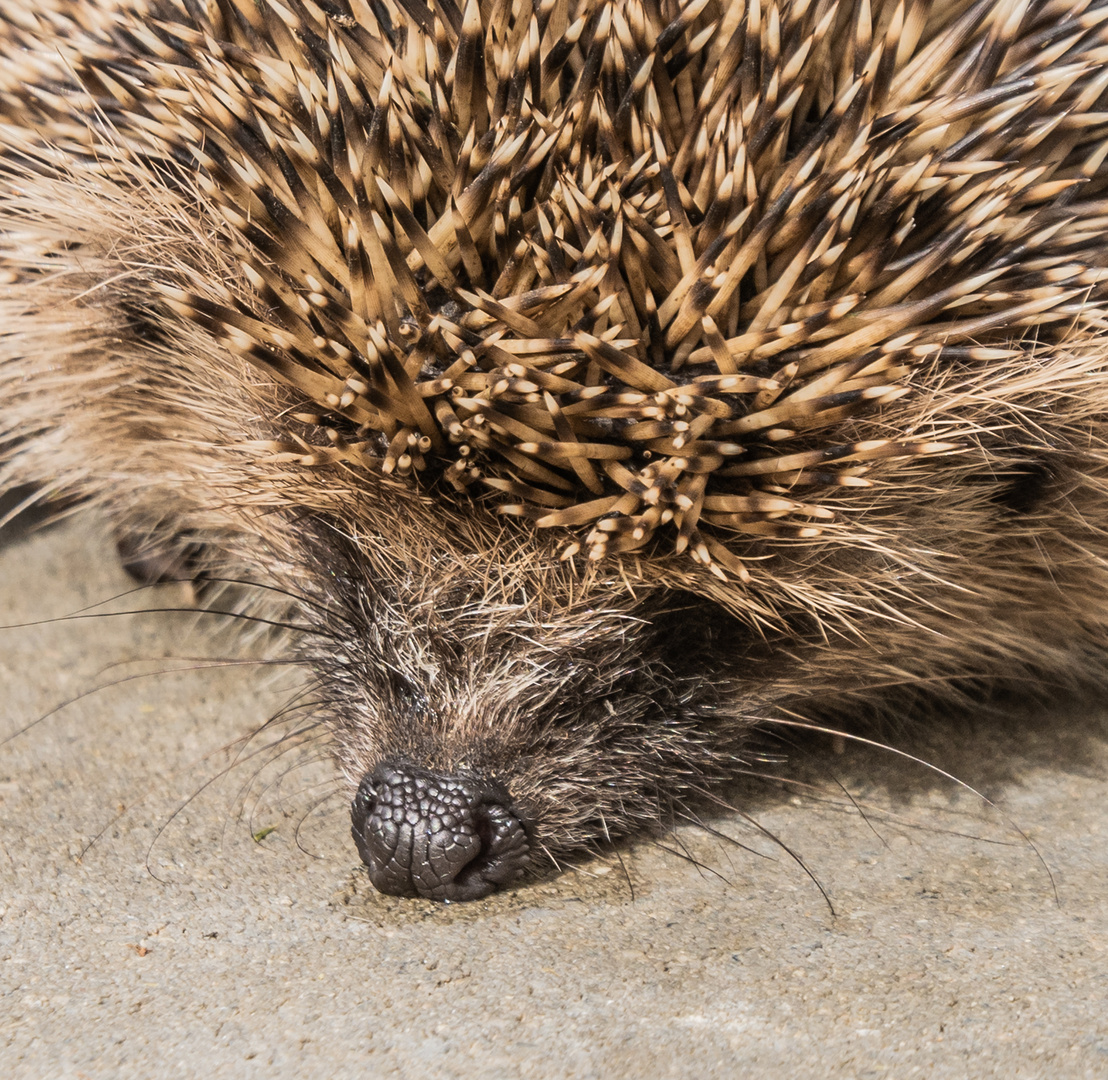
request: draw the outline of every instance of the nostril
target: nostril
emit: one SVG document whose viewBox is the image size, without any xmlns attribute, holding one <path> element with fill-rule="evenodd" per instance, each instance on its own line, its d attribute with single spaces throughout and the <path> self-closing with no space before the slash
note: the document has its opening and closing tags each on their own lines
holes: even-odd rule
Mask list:
<svg viewBox="0 0 1108 1080">
<path fill-rule="evenodd" d="M 459 888 L 477 888 L 482 883 L 491 883 L 490 893 L 494 888 L 509 884 L 519 876 L 529 861 L 529 839 L 520 822 L 508 808 L 496 803 L 486 803 L 474 809 L 473 816 L 475 834 L 480 844 L 479 852 L 456 874 L 455 885 Z"/>
<path fill-rule="evenodd" d="M 493 846 L 495 835 L 493 817 L 500 808 L 494 804 L 490 806 L 486 805 L 476 808 L 474 812 L 474 821 L 477 835 L 482 845 L 482 850 L 487 851 Z"/>
<path fill-rule="evenodd" d="M 530 842 L 524 824 L 511 807 L 508 793 L 495 781 L 475 776 L 442 776 L 402 763 L 383 763 L 362 779 L 351 805 L 352 834 L 373 883 L 380 891 L 397 895 L 416 895 L 445 900 L 477 899 L 520 878 L 530 860 Z"/>
</svg>

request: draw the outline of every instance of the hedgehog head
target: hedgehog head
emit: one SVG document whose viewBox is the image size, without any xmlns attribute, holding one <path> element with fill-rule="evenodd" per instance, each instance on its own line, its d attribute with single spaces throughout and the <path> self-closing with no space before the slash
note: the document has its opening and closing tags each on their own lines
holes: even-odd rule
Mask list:
<svg viewBox="0 0 1108 1080">
<path fill-rule="evenodd" d="M 1037 356 L 1029 342 L 1056 343 L 1095 331 L 1107 269 L 1100 231 L 1086 227 L 1104 200 L 1103 7 L 1096 4 L 794 0 L 515 0 L 508 2 L 151 0 L 139 18 L 75 3 L 68 52 L 40 56 L 36 93 L 19 101 L 102 189 L 153 200 L 184 228 L 153 257 L 141 236 L 102 287 L 165 352 L 174 342 L 237 385 L 247 364 L 266 387 L 252 445 L 269 501 L 304 541 L 284 559 L 323 587 L 314 610 L 342 612 L 306 650 L 334 688 L 330 710 L 361 833 L 375 814 L 381 887 L 469 896 L 513 878 L 530 852 L 559 853 L 657 817 L 669 796 L 733 766 L 741 728 L 757 711 L 745 679 L 763 642 L 793 634 L 861 636 L 859 616 L 903 604 L 910 560 L 885 528 L 890 488 L 901 506 L 929 500 L 940 475 L 982 444 L 981 426 L 952 420 L 938 389 L 972 380 L 986 362 L 1014 372 Z M 391 852 L 415 844 L 440 863 L 429 886 L 398 871 Z M 504 852 L 451 894 L 473 850 Z"/>
</svg>

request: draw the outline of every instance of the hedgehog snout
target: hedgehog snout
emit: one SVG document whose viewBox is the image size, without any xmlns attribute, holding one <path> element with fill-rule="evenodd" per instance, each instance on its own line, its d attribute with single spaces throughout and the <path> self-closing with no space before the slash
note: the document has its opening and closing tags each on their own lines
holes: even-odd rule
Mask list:
<svg viewBox="0 0 1108 1080">
<path fill-rule="evenodd" d="M 374 887 L 383 893 L 448 901 L 475 900 L 520 879 L 530 861 L 530 842 L 525 826 L 512 808 L 508 792 L 496 781 L 474 776 L 442 776 L 399 761 L 386 761 L 364 776 L 351 805 L 353 838 Z"/>
</svg>

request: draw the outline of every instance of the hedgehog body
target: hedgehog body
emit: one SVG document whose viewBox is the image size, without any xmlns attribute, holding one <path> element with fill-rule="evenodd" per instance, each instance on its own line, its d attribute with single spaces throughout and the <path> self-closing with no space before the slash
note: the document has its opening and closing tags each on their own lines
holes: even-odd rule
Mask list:
<svg viewBox="0 0 1108 1080">
<path fill-rule="evenodd" d="M 322 687 L 314 721 L 329 733 L 353 809 L 356 842 L 378 888 L 446 898 L 476 897 L 592 843 L 669 820 L 688 799 L 745 770 L 748 732 L 784 720 L 944 708 L 1012 687 L 1103 688 L 1108 674 L 1108 361 L 1104 305 L 1108 284 L 1108 4 L 1091 0 L 248 0 L 55 0 L 31 14 L 19 0 L 0 0 L 0 312 L 0 480 L 47 499 L 76 496 L 104 503 L 137 569 L 254 581 L 294 600 L 298 653 Z"/>
</svg>

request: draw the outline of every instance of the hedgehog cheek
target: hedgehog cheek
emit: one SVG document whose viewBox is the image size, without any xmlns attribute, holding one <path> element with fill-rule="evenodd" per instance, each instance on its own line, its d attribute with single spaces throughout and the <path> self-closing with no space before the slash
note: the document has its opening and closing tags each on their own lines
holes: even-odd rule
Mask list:
<svg viewBox="0 0 1108 1080">
<path fill-rule="evenodd" d="M 364 777 L 351 804 L 352 836 L 375 888 L 386 894 L 423 897 L 447 902 L 479 899 L 518 880 L 530 865 L 530 841 L 526 827 L 512 807 L 509 795 L 499 783 L 476 776 L 442 776 L 400 761 L 384 761 Z"/>
</svg>

